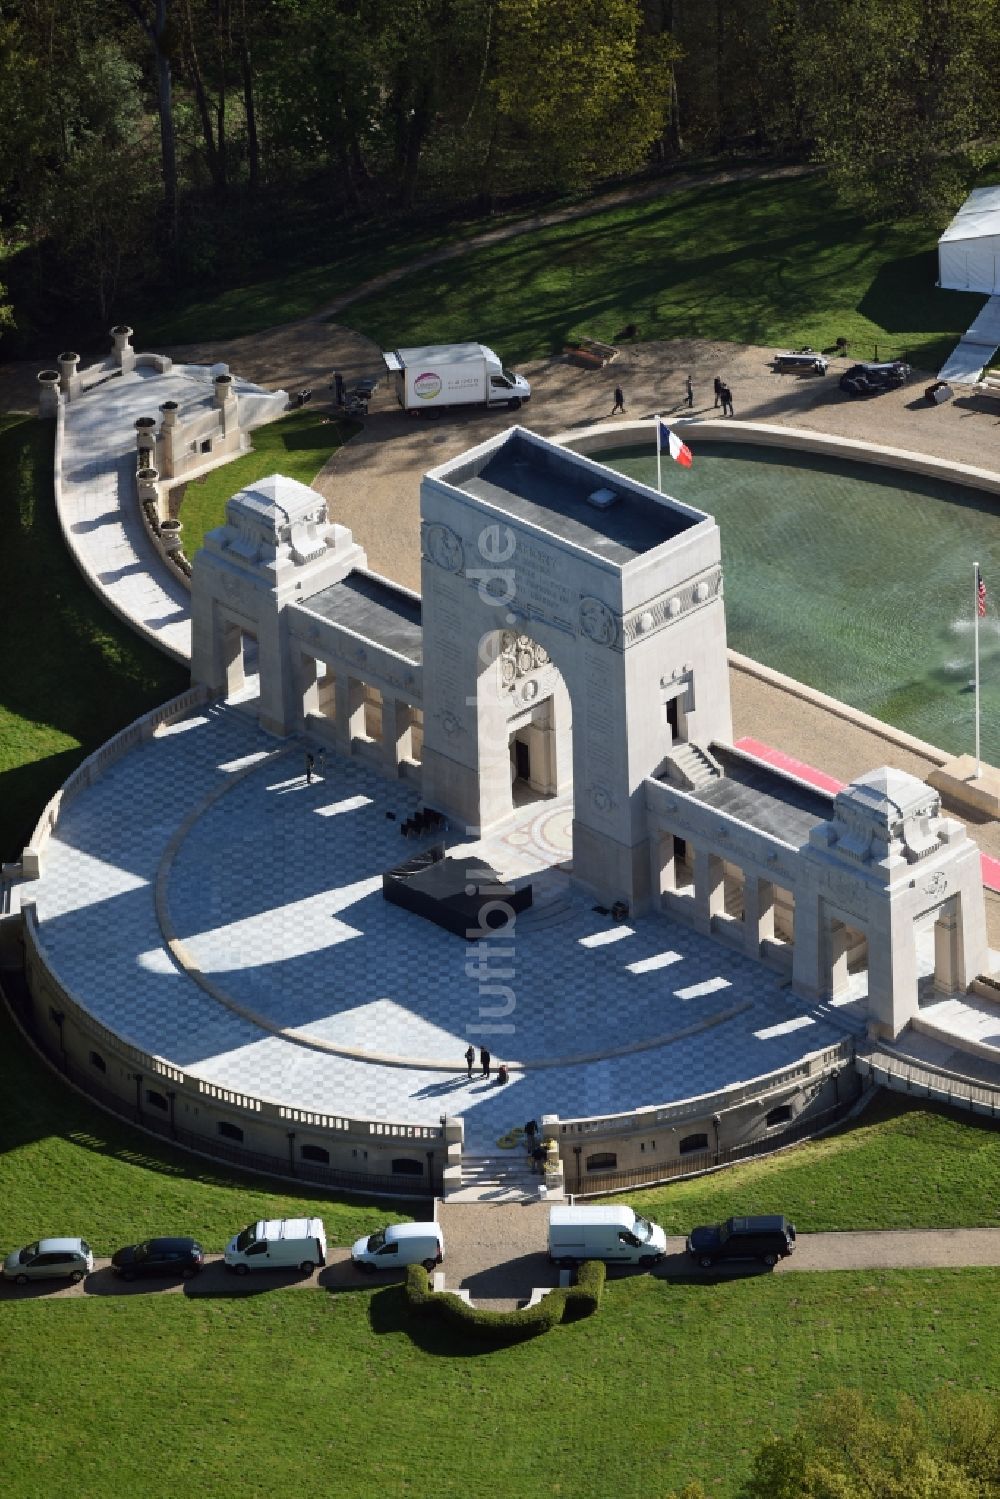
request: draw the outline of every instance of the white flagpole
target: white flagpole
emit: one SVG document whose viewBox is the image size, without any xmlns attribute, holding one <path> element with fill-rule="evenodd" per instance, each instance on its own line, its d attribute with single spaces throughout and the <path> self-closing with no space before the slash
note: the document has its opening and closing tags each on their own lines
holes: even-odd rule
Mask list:
<svg viewBox="0 0 1000 1499">
<path fill-rule="evenodd" d="M 661 459 L 661 419 L 659 415 L 655 415 L 654 419 L 656 434 L 657 479 L 657 491 L 662 494 Z"/>
<path fill-rule="evenodd" d="M 979 641 L 979 566 L 977 561 L 974 565 L 974 646 L 975 674 L 975 732 L 976 780 L 981 778 L 980 739 L 980 674 Z"/>
</svg>

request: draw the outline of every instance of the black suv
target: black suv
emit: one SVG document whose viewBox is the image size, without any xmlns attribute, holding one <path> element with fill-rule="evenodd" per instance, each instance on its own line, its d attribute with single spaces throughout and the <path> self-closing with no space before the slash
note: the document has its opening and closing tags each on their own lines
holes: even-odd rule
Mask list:
<svg viewBox="0 0 1000 1499">
<path fill-rule="evenodd" d="M 202 1268 L 204 1257 L 201 1245 L 191 1238 L 179 1237 L 155 1238 L 138 1245 L 125 1246 L 117 1251 L 112 1258 L 112 1269 L 126 1281 L 141 1276 L 175 1276 L 190 1278 Z"/>
<path fill-rule="evenodd" d="M 893 361 L 865 363 L 852 366 L 839 378 L 840 389 L 853 396 L 858 396 L 876 393 L 902 386 L 911 374 L 911 367 L 901 359 Z"/>
<path fill-rule="evenodd" d="M 734 1260 L 759 1260 L 771 1267 L 795 1250 L 796 1229 L 782 1215 L 750 1217 L 731 1218 L 721 1225 L 700 1226 L 693 1229 L 686 1242 L 687 1251 L 703 1268 Z"/>
</svg>

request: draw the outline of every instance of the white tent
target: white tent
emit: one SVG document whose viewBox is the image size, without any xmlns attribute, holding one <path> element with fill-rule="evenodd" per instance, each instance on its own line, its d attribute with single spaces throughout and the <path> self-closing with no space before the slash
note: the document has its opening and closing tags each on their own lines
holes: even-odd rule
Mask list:
<svg viewBox="0 0 1000 1499">
<path fill-rule="evenodd" d="M 1000 185 L 976 189 L 971 193 L 939 240 L 939 286 L 943 288 L 977 292 L 990 296 L 1000 292 Z"/>
</svg>

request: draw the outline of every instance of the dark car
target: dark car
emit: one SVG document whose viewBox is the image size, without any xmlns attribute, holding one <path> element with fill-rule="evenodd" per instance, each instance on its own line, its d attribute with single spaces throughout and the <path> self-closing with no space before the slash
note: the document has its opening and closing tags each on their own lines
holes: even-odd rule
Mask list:
<svg viewBox="0 0 1000 1499">
<path fill-rule="evenodd" d="M 769 1266 L 774 1266 L 778 1260 L 791 1254 L 795 1248 L 796 1230 L 784 1217 L 778 1215 L 732 1218 L 719 1225 L 700 1226 L 693 1229 L 686 1242 L 687 1251 L 703 1267 L 736 1260 L 758 1260 Z"/>
<path fill-rule="evenodd" d="M 841 376 L 839 383 L 841 390 L 854 396 L 872 394 L 902 386 L 911 374 L 911 367 L 902 360 L 875 362 L 854 365 Z"/>
<path fill-rule="evenodd" d="M 201 1245 L 189 1237 L 162 1237 L 119 1249 L 112 1258 L 112 1269 L 126 1281 L 142 1276 L 172 1276 L 190 1278 L 202 1268 L 204 1257 Z"/>
</svg>

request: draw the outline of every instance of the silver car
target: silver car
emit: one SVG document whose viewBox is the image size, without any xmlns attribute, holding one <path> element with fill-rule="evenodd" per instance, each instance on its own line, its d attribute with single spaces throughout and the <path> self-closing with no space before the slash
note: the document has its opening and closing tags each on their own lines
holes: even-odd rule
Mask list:
<svg viewBox="0 0 1000 1499">
<path fill-rule="evenodd" d="M 67 1278 L 74 1282 L 81 1280 L 84 1275 L 93 1271 L 94 1257 L 89 1245 L 81 1238 L 46 1238 L 9 1253 L 3 1265 L 3 1277 L 23 1286 L 31 1281 L 52 1278 Z"/>
</svg>

